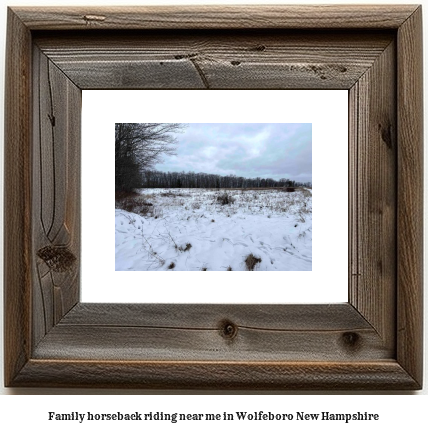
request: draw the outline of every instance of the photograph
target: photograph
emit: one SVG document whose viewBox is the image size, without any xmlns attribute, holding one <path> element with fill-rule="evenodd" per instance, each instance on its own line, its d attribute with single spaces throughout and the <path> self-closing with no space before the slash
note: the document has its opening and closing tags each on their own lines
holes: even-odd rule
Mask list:
<svg viewBox="0 0 428 434">
<path fill-rule="evenodd" d="M 312 123 L 115 123 L 115 271 L 312 271 Z"/>
</svg>

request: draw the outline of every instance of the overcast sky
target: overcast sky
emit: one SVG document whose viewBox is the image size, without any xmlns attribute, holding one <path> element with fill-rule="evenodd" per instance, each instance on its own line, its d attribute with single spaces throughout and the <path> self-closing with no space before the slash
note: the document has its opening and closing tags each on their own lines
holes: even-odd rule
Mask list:
<svg viewBox="0 0 428 434">
<path fill-rule="evenodd" d="M 166 156 L 163 163 L 156 165 L 156 169 L 162 171 L 190 171 L 226 175 L 232 174 L 252 178 L 258 177 L 275 179 L 286 178 L 302 182 L 312 181 L 312 124 L 291 124 L 222 123 L 187 124 L 183 133 L 177 135 L 178 143 L 176 156 Z"/>
</svg>

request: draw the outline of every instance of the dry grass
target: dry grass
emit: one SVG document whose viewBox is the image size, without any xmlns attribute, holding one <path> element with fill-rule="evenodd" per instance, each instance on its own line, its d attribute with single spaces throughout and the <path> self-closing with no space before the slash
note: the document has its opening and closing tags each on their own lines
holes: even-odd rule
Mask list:
<svg viewBox="0 0 428 434">
<path fill-rule="evenodd" d="M 179 191 L 165 191 L 160 194 L 160 196 L 165 197 L 175 197 L 173 198 L 180 197 L 190 197 L 190 195 L 188 194 L 184 194 L 183 192 Z"/>
<path fill-rule="evenodd" d="M 146 215 L 153 213 L 153 203 L 149 202 L 146 197 L 134 192 L 119 192 L 117 191 L 115 195 L 115 208 L 120 209 L 137 214 L 145 216 Z"/>
<path fill-rule="evenodd" d="M 190 243 L 186 243 L 186 246 L 185 247 L 180 249 L 180 250 L 184 252 L 189 251 L 192 246 L 192 244 Z"/>
<path fill-rule="evenodd" d="M 229 205 L 234 203 L 235 202 L 235 198 L 233 196 L 226 192 L 219 194 L 216 199 L 222 205 Z"/>
<path fill-rule="evenodd" d="M 244 261 L 248 272 L 249 271 L 254 271 L 255 266 L 259 263 L 261 262 L 261 258 L 255 256 L 251 253 L 246 257 L 245 261 Z"/>
</svg>

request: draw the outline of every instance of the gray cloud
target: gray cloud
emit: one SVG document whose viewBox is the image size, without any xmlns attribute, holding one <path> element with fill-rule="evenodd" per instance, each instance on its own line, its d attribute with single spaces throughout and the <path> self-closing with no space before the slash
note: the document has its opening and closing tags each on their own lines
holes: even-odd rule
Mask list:
<svg viewBox="0 0 428 434">
<path fill-rule="evenodd" d="M 167 171 L 189 171 L 211 173 L 223 175 L 232 174 L 252 178 L 257 177 L 278 179 L 287 178 L 303 182 L 312 181 L 312 124 L 219 124 L 202 123 L 188 125 L 183 133 L 178 135 L 177 156 L 166 157 L 163 163 L 156 166 L 156 170 Z"/>
</svg>

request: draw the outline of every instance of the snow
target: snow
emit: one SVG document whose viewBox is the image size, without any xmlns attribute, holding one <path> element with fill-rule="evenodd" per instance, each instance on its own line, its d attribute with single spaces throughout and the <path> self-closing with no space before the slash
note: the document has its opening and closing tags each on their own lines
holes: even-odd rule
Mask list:
<svg viewBox="0 0 428 434">
<path fill-rule="evenodd" d="M 302 189 L 291 192 L 271 189 L 257 190 L 172 189 L 141 189 L 139 199 L 144 205 L 131 212 L 120 209 L 120 203 L 116 202 L 115 217 L 115 271 L 248 271 L 245 261 L 250 254 L 261 260 L 254 266 L 254 271 L 312 271 L 312 190 Z M 223 205 L 216 198 L 224 193 L 233 198 L 234 202 Z"/>
</svg>

